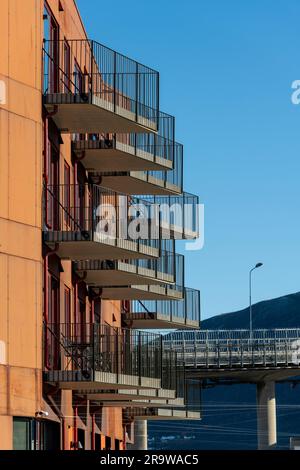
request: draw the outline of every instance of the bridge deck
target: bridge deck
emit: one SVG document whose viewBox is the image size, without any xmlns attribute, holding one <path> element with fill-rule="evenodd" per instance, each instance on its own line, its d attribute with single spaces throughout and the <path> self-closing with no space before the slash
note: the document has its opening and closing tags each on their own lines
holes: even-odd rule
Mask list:
<svg viewBox="0 0 300 470">
<path fill-rule="evenodd" d="M 277 377 L 273 380 L 281 380 L 285 378 L 300 374 L 300 329 L 280 329 L 276 330 L 254 330 L 250 336 L 249 330 L 228 330 L 178 331 L 167 335 L 164 341 L 165 347 L 176 350 L 178 355 L 184 362 L 187 374 L 196 377 L 237 377 L 242 380 L 255 381 L 268 377 Z"/>
</svg>

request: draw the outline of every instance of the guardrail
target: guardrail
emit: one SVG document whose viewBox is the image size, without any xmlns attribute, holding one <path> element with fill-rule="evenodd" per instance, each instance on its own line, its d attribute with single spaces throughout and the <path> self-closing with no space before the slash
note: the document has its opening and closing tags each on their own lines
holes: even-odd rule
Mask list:
<svg viewBox="0 0 300 470">
<path fill-rule="evenodd" d="M 160 249 L 160 211 L 148 202 L 114 192 L 93 184 L 85 184 L 64 184 L 44 186 L 43 200 L 44 214 L 44 232 L 73 232 L 88 236 L 90 232 L 95 236 L 106 237 L 112 239 L 135 240 L 144 245 Z M 142 225 L 145 230 L 138 230 L 137 225 Z M 156 236 L 152 238 L 152 229 Z"/>
<path fill-rule="evenodd" d="M 164 346 L 178 352 L 179 356 L 183 359 L 186 367 L 201 368 L 212 368 L 283 367 L 300 367 L 300 329 L 274 329 L 272 330 L 255 330 L 251 332 L 248 330 L 209 330 L 186 332 L 175 332 L 168 335 L 164 338 Z"/>
<path fill-rule="evenodd" d="M 167 380 L 172 380 L 170 373 L 176 364 L 174 353 L 168 350 L 164 351 L 162 347 L 161 335 L 150 332 L 136 331 L 123 328 L 114 328 L 107 325 L 102 325 L 94 323 L 44 323 L 44 370 L 50 370 L 73 371 L 80 372 L 82 377 L 93 379 L 95 371 L 161 379 L 163 369 Z"/>
<path fill-rule="evenodd" d="M 199 197 L 195 195 L 185 192 L 181 195 L 164 196 L 144 195 L 140 197 L 152 204 L 156 204 L 160 207 L 161 221 L 167 227 L 173 226 L 174 231 L 181 231 L 182 235 L 179 234 L 174 237 L 179 239 L 186 236 L 191 235 L 194 237 L 199 236 L 199 216 L 198 212 L 199 204 Z"/>
<path fill-rule="evenodd" d="M 172 321 L 183 324 L 189 324 L 189 322 L 200 324 L 200 291 L 188 288 L 184 288 L 184 298 L 181 300 L 145 300 L 142 302 L 138 300 L 131 301 L 130 306 L 130 311 L 128 315 L 130 317 L 134 320 L 138 320 L 147 314 L 151 319 L 151 315 L 157 313 L 167 321 L 172 323 Z"/>
<path fill-rule="evenodd" d="M 60 96 L 63 104 L 65 101 L 64 96 L 75 97 L 73 102 L 78 102 L 77 98 L 83 101 L 90 102 L 94 96 L 104 108 L 116 112 L 120 109 L 124 109 L 134 114 L 138 123 L 147 121 L 152 129 L 157 131 L 158 125 L 159 93 L 159 76 L 158 72 L 127 57 L 95 41 L 87 39 L 72 39 L 70 40 L 44 40 L 43 47 L 43 91 L 45 97 L 56 96 L 56 104 Z"/>
</svg>

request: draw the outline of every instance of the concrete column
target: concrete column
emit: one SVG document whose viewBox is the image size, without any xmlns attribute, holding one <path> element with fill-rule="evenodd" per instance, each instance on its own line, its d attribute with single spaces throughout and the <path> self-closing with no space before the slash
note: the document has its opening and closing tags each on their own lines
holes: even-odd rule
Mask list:
<svg viewBox="0 0 300 470">
<path fill-rule="evenodd" d="M 133 450 L 147 450 L 148 448 L 148 441 L 147 424 L 147 420 L 136 420 L 134 423 L 134 443 L 132 447 Z"/>
<path fill-rule="evenodd" d="M 274 448 L 277 442 L 276 415 L 275 381 L 269 381 L 267 382 L 261 382 L 257 383 L 257 428 L 258 450 L 264 450 Z"/>
</svg>

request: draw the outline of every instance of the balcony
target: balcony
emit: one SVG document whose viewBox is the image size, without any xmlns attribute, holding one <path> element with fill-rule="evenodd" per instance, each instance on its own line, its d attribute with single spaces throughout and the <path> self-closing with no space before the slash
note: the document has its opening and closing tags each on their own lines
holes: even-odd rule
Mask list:
<svg viewBox="0 0 300 470">
<path fill-rule="evenodd" d="M 200 327 L 200 292 L 197 290 L 186 288 L 184 290 L 184 298 L 180 300 L 152 301 L 132 301 L 130 304 L 130 312 L 123 313 L 123 318 L 126 324 L 130 325 L 131 328 L 148 329 L 169 329 L 173 328 L 186 329 L 194 329 Z"/>
<path fill-rule="evenodd" d="M 58 256 L 63 259 L 78 260 L 94 259 L 101 260 L 112 259 L 157 258 L 160 253 L 160 242 L 159 237 L 154 240 L 147 239 L 146 234 L 142 240 L 138 232 L 133 230 L 134 219 L 130 214 L 130 200 L 125 196 L 110 192 L 96 185 L 85 184 L 83 185 L 64 185 L 48 186 L 44 188 L 44 217 L 43 238 L 45 243 L 51 247 L 58 243 Z M 155 221 L 154 226 L 160 223 Z M 155 213 L 152 217 L 158 217 Z"/>
<path fill-rule="evenodd" d="M 184 239 L 188 240 L 197 239 L 199 236 L 199 197 L 183 191 L 183 195 L 173 196 L 142 196 L 142 200 L 153 206 L 154 205 L 158 207 L 160 212 L 160 234 L 163 239 L 176 239 L 180 240 Z"/>
<path fill-rule="evenodd" d="M 143 407 L 141 403 L 136 406 L 134 402 L 127 406 L 123 413 L 123 419 L 125 423 L 129 423 L 137 419 L 158 419 L 162 420 L 201 419 L 202 400 L 201 399 L 201 385 L 198 380 L 192 379 L 186 377 L 184 371 L 184 366 L 178 362 L 178 355 L 176 361 L 177 370 L 183 370 L 177 374 L 176 391 L 177 398 L 173 400 L 168 400 L 165 404 L 161 405 L 158 401 L 154 402 L 155 401 L 149 402 Z"/>
<path fill-rule="evenodd" d="M 114 287 L 103 287 L 101 290 L 101 297 L 106 300 L 121 300 L 125 299 L 130 300 L 163 300 L 182 299 L 183 295 L 182 287 L 177 285 L 128 285 L 130 286 Z"/>
<path fill-rule="evenodd" d="M 175 118 L 165 113 L 159 112 L 158 121 L 158 133 L 132 133 L 128 134 L 116 133 L 102 133 L 92 134 L 76 134 L 73 136 L 72 149 L 76 155 L 79 155 L 82 163 L 88 172 L 120 172 L 148 170 L 153 170 L 158 171 L 169 170 L 173 169 L 174 152 Z"/>
<path fill-rule="evenodd" d="M 98 172 L 94 174 L 99 176 L 101 185 L 112 190 L 130 195 L 132 194 L 137 195 L 163 195 L 165 196 L 181 194 L 183 190 L 183 146 L 178 143 L 174 143 L 174 154 L 173 169 L 166 171 L 127 171 L 105 172 Z"/>
<path fill-rule="evenodd" d="M 88 285 L 101 288 L 101 296 L 103 299 L 118 300 L 128 299 L 129 300 L 138 299 L 142 300 L 169 299 L 180 299 L 183 297 L 184 275 L 184 256 L 175 253 L 175 242 L 172 240 L 161 240 L 161 248 L 169 247 L 169 251 L 162 249 L 159 259 L 120 260 L 122 261 L 114 260 L 96 261 L 90 260 L 77 262 L 75 268 L 78 273 L 85 273 L 85 279 Z"/>
<path fill-rule="evenodd" d="M 78 394 L 89 395 L 99 393 L 103 390 L 136 389 L 160 389 L 162 382 L 162 371 L 167 362 L 169 371 L 174 368 L 176 353 L 162 350 L 161 336 L 153 333 L 140 332 L 121 328 L 113 328 L 106 325 L 92 324 L 44 324 L 44 380 L 47 384 L 57 386 L 62 389 L 75 390 Z"/>
<path fill-rule="evenodd" d="M 161 408 L 152 407 L 146 408 L 135 408 L 128 409 L 126 415 L 125 422 L 131 422 L 137 420 L 157 420 L 161 421 L 174 420 L 201 420 L 201 413 L 198 411 L 190 411 L 185 409 L 181 409 L 171 408 L 170 409 L 161 407 Z"/>
<path fill-rule="evenodd" d="M 183 363 L 178 361 L 177 353 L 174 351 L 162 349 L 161 364 L 161 388 L 157 389 L 123 389 L 104 391 L 96 393 L 87 393 L 86 397 L 90 400 L 104 406 L 120 406 L 124 407 L 128 406 L 143 407 L 163 406 L 168 407 L 182 407 L 185 405 L 184 400 L 184 372 Z"/>
<path fill-rule="evenodd" d="M 146 400 L 174 400 L 176 397 L 176 390 L 167 390 L 159 388 L 160 389 L 124 389 L 112 390 L 106 391 L 104 390 L 98 393 L 87 393 L 86 398 L 92 401 L 102 402 L 108 402 L 112 401 L 116 402 L 118 400 L 124 402 L 129 402 L 133 400 L 141 401 Z"/>
<path fill-rule="evenodd" d="M 140 197 L 130 196 L 123 193 L 119 193 L 102 187 L 101 191 L 115 200 L 121 201 L 119 213 L 123 214 L 124 210 L 124 206 L 127 206 L 129 233 L 135 233 L 144 239 L 183 240 L 181 239 L 191 240 L 199 237 L 199 197 L 185 192 L 181 195 L 175 196 L 158 196 L 144 195 Z"/>
<path fill-rule="evenodd" d="M 166 406 L 166 407 L 177 406 L 181 407 L 184 406 L 184 397 L 182 392 L 182 388 L 184 383 L 184 372 L 183 365 L 178 360 L 176 351 L 162 349 L 161 362 L 161 388 L 144 389 L 130 389 L 106 390 L 96 393 L 87 393 L 85 397 L 93 402 L 101 403 L 105 406 L 129 406 L 133 405 L 137 407 L 141 407 Z"/>
<path fill-rule="evenodd" d="M 72 133 L 95 133 L 102 132 L 125 133 L 143 133 L 158 130 L 159 86 L 159 76 L 157 72 L 145 66 L 94 41 L 78 39 L 79 40 L 44 40 L 43 49 L 43 104 L 50 111 L 54 111 L 52 118 L 61 132 Z"/>
<path fill-rule="evenodd" d="M 96 401 L 98 405 L 102 404 L 100 405 L 107 407 L 125 407 L 132 406 L 136 408 L 142 408 L 165 407 L 166 409 L 171 408 L 171 409 L 175 407 L 182 408 L 184 407 L 184 401 L 182 398 L 174 399 L 137 399 L 131 396 L 131 400 L 127 399 L 122 399 L 119 397 L 117 398 L 102 400 L 97 399 Z"/>
</svg>

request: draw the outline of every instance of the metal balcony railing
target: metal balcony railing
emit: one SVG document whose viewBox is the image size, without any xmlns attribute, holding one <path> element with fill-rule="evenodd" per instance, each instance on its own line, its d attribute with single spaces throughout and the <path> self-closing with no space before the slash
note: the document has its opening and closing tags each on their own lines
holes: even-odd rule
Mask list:
<svg viewBox="0 0 300 470">
<path fill-rule="evenodd" d="M 160 245 L 160 236 L 159 232 L 160 220 L 160 215 L 158 210 L 148 202 L 114 192 L 93 184 L 72 185 L 65 184 L 55 185 L 48 185 L 44 187 L 43 203 L 44 211 L 44 233 L 52 232 L 73 233 L 76 239 L 76 234 L 80 235 L 79 239 L 93 240 L 100 240 L 105 238 L 112 239 L 135 240 L 140 244 L 159 249 Z M 154 232 L 151 233 L 151 226 Z M 139 217 L 138 222 L 135 217 Z"/>
<path fill-rule="evenodd" d="M 176 353 L 162 348 L 161 336 L 154 333 L 113 327 L 93 323 L 85 324 L 63 323 L 65 324 L 44 324 L 44 371 L 59 371 L 77 372 L 77 379 L 84 380 L 94 380 L 96 371 L 100 372 L 161 379 L 164 371 L 164 383 L 169 386 L 173 380 L 173 375 L 176 365 Z M 65 374 L 65 380 L 74 380 L 74 374 Z"/>
<path fill-rule="evenodd" d="M 125 261 L 111 260 L 93 260 L 79 261 L 75 263 L 75 269 L 79 272 L 94 270 L 100 271 L 116 270 L 120 269 L 120 262 L 122 269 L 126 271 L 126 266 L 129 273 L 133 271 L 129 268 L 133 266 L 136 268 L 135 272 L 140 276 L 141 280 L 140 284 L 144 284 L 151 283 L 151 281 L 146 281 L 144 277 L 150 278 L 157 283 L 157 281 L 165 282 L 171 285 L 176 282 L 176 274 L 179 275 L 175 271 L 176 262 L 176 258 L 180 257 L 183 255 L 176 254 L 172 254 L 162 251 L 158 259 L 129 259 Z M 101 287 L 100 285 L 96 287 Z"/>
<path fill-rule="evenodd" d="M 274 329 L 272 330 L 254 330 L 251 332 L 248 330 L 202 330 L 189 332 L 185 331 L 175 332 L 164 337 L 164 347 L 177 351 L 187 367 L 203 369 L 212 368 L 233 368 L 237 369 L 246 367 L 253 368 L 276 367 L 300 367 L 300 329 Z"/>
<path fill-rule="evenodd" d="M 95 41 L 87 39 L 72 39 L 68 40 L 44 40 L 43 49 L 43 86 L 44 98 L 47 103 L 54 104 L 87 103 L 97 104 L 105 109 L 123 115 L 122 110 L 131 113 L 135 116 L 136 122 L 141 123 L 154 130 L 158 130 L 159 88 L 159 76 L 158 72 L 131 59 Z"/>
<path fill-rule="evenodd" d="M 175 142 L 173 155 L 174 155 L 173 162 L 173 169 L 168 170 L 154 171 L 156 170 L 139 171 L 123 172 L 125 171 L 112 172 L 114 171 L 97 172 L 94 174 L 105 176 L 126 176 L 130 175 L 131 177 L 140 179 L 146 183 L 150 183 L 159 187 L 163 189 L 176 192 L 181 194 L 183 190 L 183 148 L 182 144 Z"/>
<path fill-rule="evenodd" d="M 199 235 L 199 197 L 195 195 L 185 192 L 181 195 L 161 196 L 150 195 L 140 196 L 142 200 L 148 201 L 152 204 L 159 206 L 161 217 L 161 222 L 162 226 L 168 228 L 171 233 L 174 232 L 174 238 L 179 239 L 187 237 L 197 238 Z"/>
<path fill-rule="evenodd" d="M 88 144 L 90 148 L 96 145 L 104 149 L 122 149 L 126 152 L 126 149 L 137 156 L 142 156 L 149 155 L 159 162 L 159 160 L 166 160 L 172 164 L 171 168 L 173 167 L 174 155 L 176 146 L 175 139 L 175 117 L 160 111 L 158 113 L 158 129 L 157 133 L 131 133 L 125 134 L 119 133 L 107 134 L 101 133 L 99 128 L 99 133 L 87 134 L 73 134 L 73 142 L 76 143 L 76 149 Z"/>
<path fill-rule="evenodd" d="M 183 325 L 190 324 L 195 326 L 195 327 L 200 325 L 200 291 L 188 288 L 184 288 L 184 298 L 181 300 L 167 300 L 163 301 L 159 300 L 131 301 L 130 306 L 130 312 L 127 317 L 136 320 L 146 317 L 146 318 L 150 318 L 156 313 L 165 318 L 166 321 L 172 323 L 179 323 Z"/>
<path fill-rule="evenodd" d="M 112 260 L 114 259 L 78 260 L 74 265 L 77 272 L 87 274 L 87 282 L 96 287 L 108 287 L 112 288 L 125 287 L 150 286 L 163 287 L 166 294 L 176 296 L 182 299 L 184 290 L 184 256 L 175 252 L 175 240 L 161 240 L 161 250 L 158 258 L 144 258 Z M 124 298 L 127 298 L 125 293 Z"/>
<path fill-rule="evenodd" d="M 149 171 L 143 172 L 147 180 L 150 181 L 154 179 L 164 181 L 164 187 L 171 189 L 175 187 L 178 192 L 182 193 L 183 189 L 183 145 L 179 143 L 175 142 L 174 145 L 174 152 L 173 169 L 168 171 Z"/>
<path fill-rule="evenodd" d="M 162 361 L 162 371 L 161 388 L 171 390 L 176 390 L 176 398 L 182 397 L 183 399 L 185 396 L 185 387 L 184 389 L 185 381 L 185 373 L 184 364 L 182 360 L 174 350 L 164 350 Z M 167 355 L 166 353 L 170 353 Z"/>
</svg>

